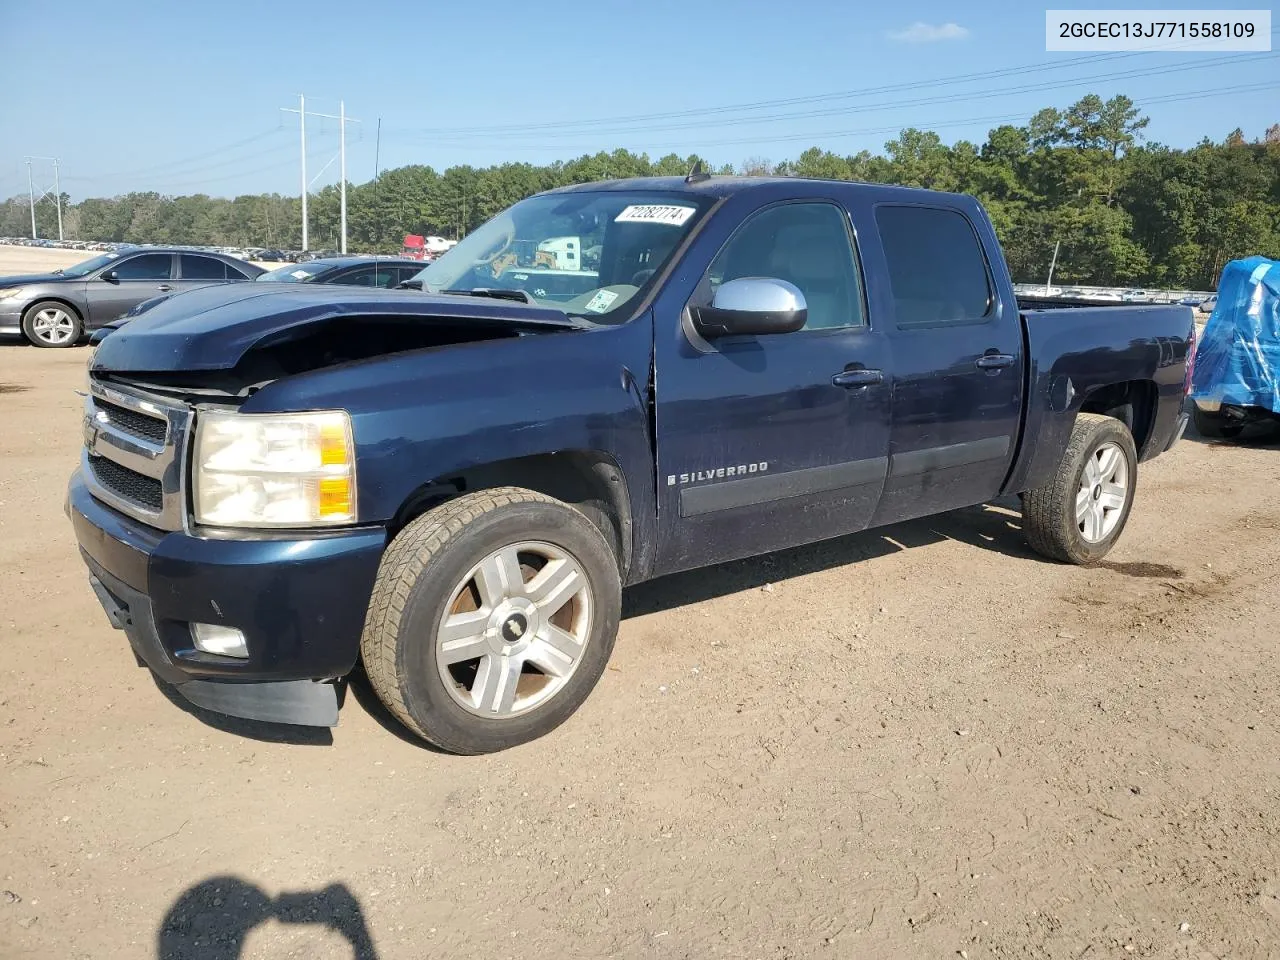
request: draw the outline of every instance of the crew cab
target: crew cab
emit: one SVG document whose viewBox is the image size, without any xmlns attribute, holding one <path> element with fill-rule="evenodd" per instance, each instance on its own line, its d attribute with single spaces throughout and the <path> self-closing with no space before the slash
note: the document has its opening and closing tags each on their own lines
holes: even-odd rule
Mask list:
<svg viewBox="0 0 1280 960">
<path fill-rule="evenodd" d="M 655 577 L 1020 494 L 1029 543 L 1054 561 L 1096 563 L 1115 545 L 1133 506 L 1138 467 L 1180 439 L 1194 329 L 1190 308 L 1172 305 L 1020 309 L 990 220 L 972 197 L 860 183 L 694 176 L 577 185 L 528 198 L 496 216 L 397 291 L 299 285 L 267 294 L 262 283 L 199 290 L 159 305 L 103 338 L 90 363 L 81 463 L 70 482 L 66 507 L 94 588 L 112 623 L 123 628 L 140 660 L 197 705 L 243 717 L 300 724 L 336 724 L 341 680 L 361 663 L 379 697 L 412 732 L 445 750 L 479 754 L 542 736 L 572 715 L 601 676 L 617 635 L 622 587 Z M 600 250 L 591 287 L 567 299 L 548 299 L 510 250 L 561 236 Z"/>
</svg>

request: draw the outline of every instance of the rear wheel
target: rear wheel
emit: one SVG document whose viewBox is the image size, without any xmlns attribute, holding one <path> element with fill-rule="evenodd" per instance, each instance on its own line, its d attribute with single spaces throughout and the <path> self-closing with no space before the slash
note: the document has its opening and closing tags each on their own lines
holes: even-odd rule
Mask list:
<svg viewBox="0 0 1280 960">
<path fill-rule="evenodd" d="M 612 649 L 619 621 L 621 588 L 616 560 L 600 531 L 576 508 L 529 490 L 507 487 L 468 494 L 430 511 L 408 525 L 391 544 L 382 560 L 362 639 L 362 656 L 371 684 L 385 705 L 416 734 L 445 751 L 468 754 L 496 751 L 542 736 L 567 719 L 585 700 L 602 673 Z"/>
<path fill-rule="evenodd" d="M 73 346 L 79 342 L 83 329 L 81 318 L 73 308 L 58 301 L 42 301 L 32 305 L 24 314 L 22 326 L 25 337 L 36 347 L 60 348 Z"/>
<path fill-rule="evenodd" d="M 1024 529 L 1031 548 L 1051 559 L 1086 565 L 1102 559 L 1112 548 L 1122 532 L 1132 507 L 1137 477 L 1137 454 L 1131 433 L 1121 421 L 1103 415 L 1082 413 L 1078 416 L 1056 475 L 1048 484 L 1023 494 Z"/>
</svg>

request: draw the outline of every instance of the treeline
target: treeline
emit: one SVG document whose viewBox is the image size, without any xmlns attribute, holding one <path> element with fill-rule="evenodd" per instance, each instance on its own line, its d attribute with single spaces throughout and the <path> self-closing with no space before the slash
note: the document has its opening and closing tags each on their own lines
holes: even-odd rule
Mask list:
<svg viewBox="0 0 1280 960">
<path fill-rule="evenodd" d="M 992 216 L 1014 276 L 1020 280 L 1044 279 L 1056 243 L 1060 245 L 1054 282 L 1211 288 L 1226 260 L 1256 253 L 1280 259 L 1280 123 L 1252 143 L 1238 129 L 1219 144 L 1206 139 L 1190 150 L 1140 143 L 1147 120 L 1127 97 L 1086 97 L 1065 109 L 1042 109 L 1025 126 L 1003 125 L 990 131 L 984 143 L 944 144 L 936 133 L 910 128 L 886 144 L 884 153 L 843 156 L 814 147 L 780 164 L 757 158 L 719 172 L 749 175 L 775 174 L 882 182 L 970 193 L 982 198 Z M 617 149 L 544 166 L 516 162 L 483 168 L 410 166 L 386 171 L 377 181 L 348 187 L 349 248 L 355 251 L 395 251 L 407 232 L 459 236 L 523 196 L 557 186 L 618 177 L 686 174 L 697 158 L 671 155 L 656 160 Z M 298 248 L 301 242 L 299 199 L 272 194 L 221 198 L 134 193 L 117 198 L 83 200 L 64 209 L 64 233 L 74 239 Z M 338 247 L 338 190 L 329 186 L 310 198 L 310 245 L 317 249 Z M 29 233 L 29 210 L 25 197 L 0 203 L 0 235 L 21 236 Z M 36 208 L 41 236 L 56 235 L 53 204 L 46 201 Z"/>
</svg>

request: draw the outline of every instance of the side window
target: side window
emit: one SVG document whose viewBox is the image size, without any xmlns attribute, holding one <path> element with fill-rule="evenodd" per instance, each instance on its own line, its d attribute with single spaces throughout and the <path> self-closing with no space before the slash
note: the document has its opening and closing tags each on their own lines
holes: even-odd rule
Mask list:
<svg viewBox="0 0 1280 960">
<path fill-rule="evenodd" d="M 342 285 L 369 286 L 374 286 L 375 274 L 373 268 L 360 268 L 343 273 L 331 282 Z"/>
<path fill-rule="evenodd" d="M 234 281 L 249 280 L 253 278 L 239 268 L 230 264 L 226 264 L 226 279 L 230 281 Z"/>
<path fill-rule="evenodd" d="M 171 278 L 172 258 L 170 254 L 155 253 L 138 255 L 124 259 L 113 267 L 119 280 L 167 280 Z"/>
<path fill-rule="evenodd" d="M 876 209 L 876 219 L 888 267 L 898 327 L 906 327 L 951 322 L 977 322 L 988 314 L 993 299 L 987 265 L 975 231 L 966 217 L 955 211 L 936 208 L 905 206 L 881 206 Z"/>
<path fill-rule="evenodd" d="M 402 267 L 398 269 L 398 275 L 396 279 L 396 283 L 402 283 L 413 278 L 420 272 L 420 268 L 411 266 L 409 267 Z"/>
<path fill-rule="evenodd" d="M 213 258 L 188 254 L 180 254 L 180 268 L 182 280 L 211 281 L 223 281 L 226 277 L 227 270 L 222 262 Z"/>
<path fill-rule="evenodd" d="M 784 203 L 756 213 L 741 226 L 718 253 L 703 281 L 708 288 L 700 291 L 709 300 L 721 283 L 744 277 L 768 277 L 788 281 L 800 289 L 809 308 L 805 330 L 860 326 L 865 323 L 860 277 L 843 211 L 827 202 Z"/>
</svg>

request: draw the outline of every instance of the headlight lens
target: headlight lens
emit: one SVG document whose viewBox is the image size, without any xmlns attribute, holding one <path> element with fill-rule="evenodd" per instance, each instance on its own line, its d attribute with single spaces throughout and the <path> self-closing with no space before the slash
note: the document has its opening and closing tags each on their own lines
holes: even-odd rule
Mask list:
<svg viewBox="0 0 1280 960">
<path fill-rule="evenodd" d="M 300 527 L 354 523 L 356 519 L 356 495 L 353 442 L 350 419 L 345 411 L 263 415 L 200 411 L 197 421 L 194 476 L 195 519 L 200 524 L 235 527 Z"/>
<path fill-rule="evenodd" d="M 21 293 L 23 288 L 19 287 L 10 287 L 6 288 L 0 288 L 0 300 L 6 299 L 16 296 Z"/>
</svg>

